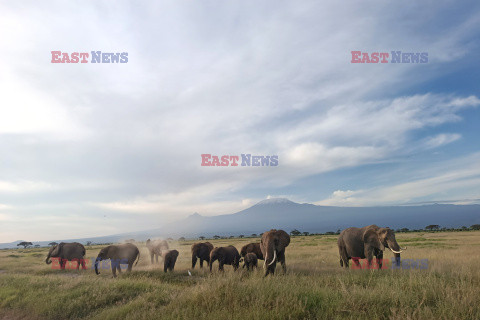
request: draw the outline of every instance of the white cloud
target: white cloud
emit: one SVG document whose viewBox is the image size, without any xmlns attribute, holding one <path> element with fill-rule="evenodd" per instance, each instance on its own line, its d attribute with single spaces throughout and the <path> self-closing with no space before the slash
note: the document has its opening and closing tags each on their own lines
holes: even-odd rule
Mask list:
<svg viewBox="0 0 480 320">
<path fill-rule="evenodd" d="M 438 134 L 438 135 L 426 138 L 424 142 L 425 147 L 429 149 L 434 148 L 436 148 L 453 142 L 461 138 L 461 134 Z"/>
<path fill-rule="evenodd" d="M 409 181 L 388 185 L 382 185 L 367 189 L 353 190 L 344 191 L 340 190 L 335 191 L 329 198 L 316 202 L 316 204 L 321 205 L 360 206 L 394 205 L 421 202 L 425 199 L 432 201 L 436 199 L 440 201 L 445 200 L 458 200 L 462 203 L 464 199 L 478 199 L 480 194 L 480 154 L 474 155 L 454 160 L 449 163 L 442 163 L 427 171 L 422 168 L 408 174 L 403 174 L 404 179 L 410 179 Z M 422 178 L 412 179 L 411 177 L 419 176 L 421 175 L 427 175 Z"/>
</svg>

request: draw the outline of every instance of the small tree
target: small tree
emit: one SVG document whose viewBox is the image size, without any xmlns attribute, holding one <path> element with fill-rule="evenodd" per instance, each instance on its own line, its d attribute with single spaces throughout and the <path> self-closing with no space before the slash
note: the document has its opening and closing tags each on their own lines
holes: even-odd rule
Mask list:
<svg viewBox="0 0 480 320">
<path fill-rule="evenodd" d="M 469 227 L 472 229 L 473 230 L 480 230 L 480 224 L 475 224 Z"/>
<path fill-rule="evenodd" d="M 244 235 L 239 235 L 239 238 L 244 238 Z"/>
<path fill-rule="evenodd" d="M 252 235 L 251 233 L 251 237 L 257 237 L 257 234 L 253 233 Z"/>
<path fill-rule="evenodd" d="M 204 236 L 200 236 L 199 238 L 200 240 L 204 240 L 206 238 Z"/>
<path fill-rule="evenodd" d="M 86 244 L 88 246 L 92 245 L 92 241 L 87 241 Z"/>
<path fill-rule="evenodd" d="M 303 232 L 304 236 L 308 236 L 309 234 L 309 232 Z"/>
<path fill-rule="evenodd" d="M 429 225 L 425 227 L 425 230 L 431 230 L 429 231 L 437 230 L 441 227 L 438 225 Z"/>
<path fill-rule="evenodd" d="M 58 244 L 57 242 L 52 242 L 47 245 L 51 246 L 54 246 Z"/>
<path fill-rule="evenodd" d="M 401 231 L 399 232 L 407 232 L 410 230 L 407 228 L 403 228 L 399 230 Z"/>
<path fill-rule="evenodd" d="M 289 233 L 293 236 L 297 236 L 301 234 L 301 232 L 299 230 L 295 229 L 293 230 Z"/>
<path fill-rule="evenodd" d="M 218 239 L 221 237 L 217 235 L 214 235 L 213 237 L 214 239 Z"/>
<path fill-rule="evenodd" d="M 18 242 L 17 246 L 24 246 L 24 248 L 26 248 L 33 245 L 32 242 L 28 242 L 24 241 L 19 243 Z"/>
<path fill-rule="evenodd" d="M 177 240 L 181 241 L 185 241 L 185 237 L 181 237 Z"/>
</svg>

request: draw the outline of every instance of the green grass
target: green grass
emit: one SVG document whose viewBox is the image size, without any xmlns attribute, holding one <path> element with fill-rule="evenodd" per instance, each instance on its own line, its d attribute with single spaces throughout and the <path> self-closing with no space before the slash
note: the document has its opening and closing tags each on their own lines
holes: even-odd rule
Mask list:
<svg viewBox="0 0 480 320">
<path fill-rule="evenodd" d="M 112 278 L 110 270 L 102 270 L 98 276 L 91 270 L 53 270 L 43 262 L 48 249 L 0 250 L 0 319 L 232 319 L 480 319 L 480 256 L 472 254 L 472 246 L 480 246 L 480 232 L 457 233 L 439 232 L 433 234 L 396 234 L 399 245 L 409 247 L 401 257 L 408 259 L 428 259 L 428 270 L 347 270 L 340 268 L 335 236 L 302 236 L 293 238 L 286 254 L 288 270 L 285 275 L 280 272 L 272 277 L 263 278 L 261 267 L 264 261 L 259 262 L 260 270 L 249 273 L 242 269 L 236 272 L 226 265 L 224 273 L 219 273 L 215 263 L 213 273 L 198 268 L 191 270 L 190 241 L 170 243 L 170 247 L 181 251 L 174 273 L 164 274 L 160 265 L 151 266 L 145 245 L 138 243 L 142 258 L 131 274 L 122 273 L 117 279 Z M 216 246 L 232 244 L 239 248 L 253 239 L 222 239 L 210 241 Z M 87 247 L 87 258 L 95 257 L 102 246 Z M 386 252 L 384 257 L 390 259 L 393 254 Z"/>
</svg>

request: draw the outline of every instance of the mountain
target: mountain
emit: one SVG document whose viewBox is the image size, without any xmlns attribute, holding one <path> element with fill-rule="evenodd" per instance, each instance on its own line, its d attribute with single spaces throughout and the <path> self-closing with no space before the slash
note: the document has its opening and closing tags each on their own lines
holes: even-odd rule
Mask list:
<svg viewBox="0 0 480 320">
<path fill-rule="evenodd" d="M 189 238 L 220 236 L 259 234 L 272 228 L 283 229 L 290 231 L 294 229 L 316 233 L 338 230 L 353 226 L 363 226 L 371 224 L 375 224 L 396 229 L 400 228 L 419 229 L 432 224 L 437 224 L 443 227 L 453 227 L 470 226 L 474 224 L 480 224 L 480 205 L 463 205 L 437 204 L 413 206 L 365 207 L 345 207 L 321 206 L 305 203 L 296 203 L 284 198 L 277 198 L 264 200 L 246 209 L 233 214 L 228 214 L 208 217 L 195 213 L 182 220 L 168 224 L 156 229 L 100 237 L 79 239 L 53 240 L 57 242 L 64 241 L 77 241 L 83 243 L 90 241 L 97 243 L 117 242 L 132 238 L 138 241 L 143 241 L 149 238 L 162 237 L 170 237 L 174 238 L 183 237 Z M 6 244 L 0 244 L 0 248 L 15 247 L 18 241 Z M 33 244 L 47 245 L 52 241 L 41 241 Z"/>
</svg>

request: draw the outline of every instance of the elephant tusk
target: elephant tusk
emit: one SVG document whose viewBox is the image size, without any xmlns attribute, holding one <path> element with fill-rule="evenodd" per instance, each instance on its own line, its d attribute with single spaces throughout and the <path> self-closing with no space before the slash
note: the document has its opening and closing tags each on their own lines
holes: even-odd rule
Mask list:
<svg viewBox="0 0 480 320">
<path fill-rule="evenodd" d="M 269 263 L 269 266 L 273 264 L 275 262 L 276 258 L 276 252 L 274 249 L 274 255 L 273 259 L 271 263 Z"/>
<path fill-rule="evenodd" d="M 390 248 L 389 248 L 393 253 L 400 254 L 402 252 L 404 251 L 401 249 L 399 250 L 401 251 L 396 251 Z"/>
</svg>

